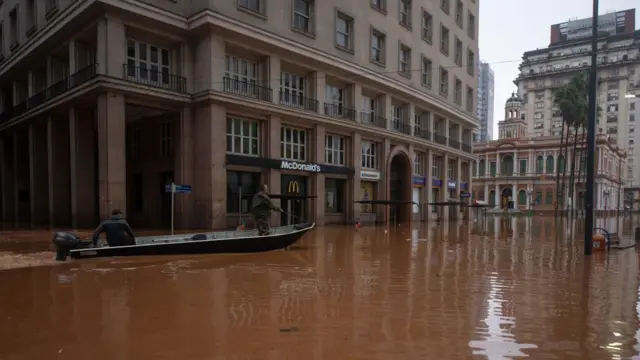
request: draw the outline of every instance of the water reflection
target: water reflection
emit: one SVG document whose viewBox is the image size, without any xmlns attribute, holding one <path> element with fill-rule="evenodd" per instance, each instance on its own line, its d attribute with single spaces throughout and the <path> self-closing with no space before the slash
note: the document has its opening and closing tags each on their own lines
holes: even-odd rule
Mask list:
<svg viewBox="0 0 640 360">
<path fill-rule="evenodd" d="M 68 359 L 314 359 L 469 358 L 475 356 L 498 360 L 519 357 L 573 359 L 630 358 L 640 353 L 640 294 L 638 254 L 633 250 L 595 255 L 586 262 L 582 254 L 581 219 L 556 221 L 552 218 L 494 218 L 476 223 L 448 222 L 413 229 L 393 228 L 387 235 L 381 229 L 319 228 L 304 238 L 298 249 L 263 254 L 109 259 L 52 264 L 43 262 L 0 272 L 0 359 L 47 359 L 60 355 Z M 48 246 L 29 239 L 29 250 L 5 251 L 9 258 L 40 253 Z M 627 219 L 608 220 L 607 226 L 619 225 L 620 233 L 632 233 L 633 223 Z M 4 240 L 15 249 L 20 242 Z"/>
</svg>

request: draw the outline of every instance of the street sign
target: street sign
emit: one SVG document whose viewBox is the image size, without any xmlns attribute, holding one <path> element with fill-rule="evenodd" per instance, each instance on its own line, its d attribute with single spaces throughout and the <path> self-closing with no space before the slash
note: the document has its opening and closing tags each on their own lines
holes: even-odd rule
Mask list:
<svg viewBox="0 0 640 360">
<path fill-rule="evenodd" d="M 467 192 L 464 192 L 460 194 L 461 199 L 462 198 L 466 198 L 471 197 L 471 194 Z"/>
<path fill-rule="evenodd" d="M 192 191 L 192 186 L 190 185 L 176 184 L 168 184 L 166 185 L 165 186 L 165 192 L 170 193 L 174 192 L 175 193 L 191 193 Z M 172 185 L 174 188 L 173 192 L 172 190 Z"/>
</svg>

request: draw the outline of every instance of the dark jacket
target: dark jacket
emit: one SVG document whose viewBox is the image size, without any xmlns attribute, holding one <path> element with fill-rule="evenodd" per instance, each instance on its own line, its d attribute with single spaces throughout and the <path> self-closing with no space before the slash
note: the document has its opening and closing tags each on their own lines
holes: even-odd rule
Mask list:
<svg viewBox="0 0 640 360">
<path fill-rule="evenodd" d="M 273 204 L 270 198 L 266 192 L 260 191 L 253 196 L 251 214 L 255 217 L 266 217 L 270 216 L 270 211 L 279 211 L 280 209 Z"/>
<path fill-rule="evenodd" d="M 103 221 L 94 232 L 92 240 L 95 246 L 101 233 L 106 233 L 107 242 L 109 246 L 118 246 L 131 245 L 131 243 L 127 241 L 126 235 L 127 233 L 135 245 L 135 236 L 128 222 L 121 216 L 112 216 L 111 219 Z"/>
</svg>

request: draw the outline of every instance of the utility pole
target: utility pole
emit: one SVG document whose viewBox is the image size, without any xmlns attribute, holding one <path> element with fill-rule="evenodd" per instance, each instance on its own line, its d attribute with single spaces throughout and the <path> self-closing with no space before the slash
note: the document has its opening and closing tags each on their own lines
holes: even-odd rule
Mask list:
<svg viewBox="0 0 640 360">
<path fill-rule="evenodd" d="M 597 62 L 598 40 L 598 4 L 599 0 L 593 0 L 592 37 L 592 43 L 591 64 L 589 80 L 588 126 L 587 131 L 587 158 L 586 181 L 586 206 L 584 240 L 584 251 L 585 255 L 591 255 L 593 251 L 594 209 L 594 187 L 595 165 L 595 147 L 597 108 Z"/>
</svg>

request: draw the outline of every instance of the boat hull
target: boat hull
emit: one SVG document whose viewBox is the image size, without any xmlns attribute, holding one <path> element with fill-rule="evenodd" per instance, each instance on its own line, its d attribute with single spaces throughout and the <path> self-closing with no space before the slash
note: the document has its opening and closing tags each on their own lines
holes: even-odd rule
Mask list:
<svg viewBox="0 0 640 360">
<path fill-rule="evenodd" d="M 178 235 L 171 237 L 172 240 L 163 240 L 163 237 L 151 238 L 145 238 L 141 244 L 113 247 L 90 247 L 73 249 L 69 251 L 69 257 L 77 259 L 124 256 L 176 255 L 199 254 L 244 253 L 254 253 L 285 249 L 294 244 L 305 234 L 315 227 L 315 222 L 291 227 L 292 231 L 277 233 L 271 235 L 257 236 L 254 231 L 238 232 L 219 232 L 208 235 L 204 234 L 190 234 L 182 236 Z M 222 237 L 218 234 L 233 234 L 233 236 Z M 248 236 L 241 236 L 244 232 Z"/>
</svg>

